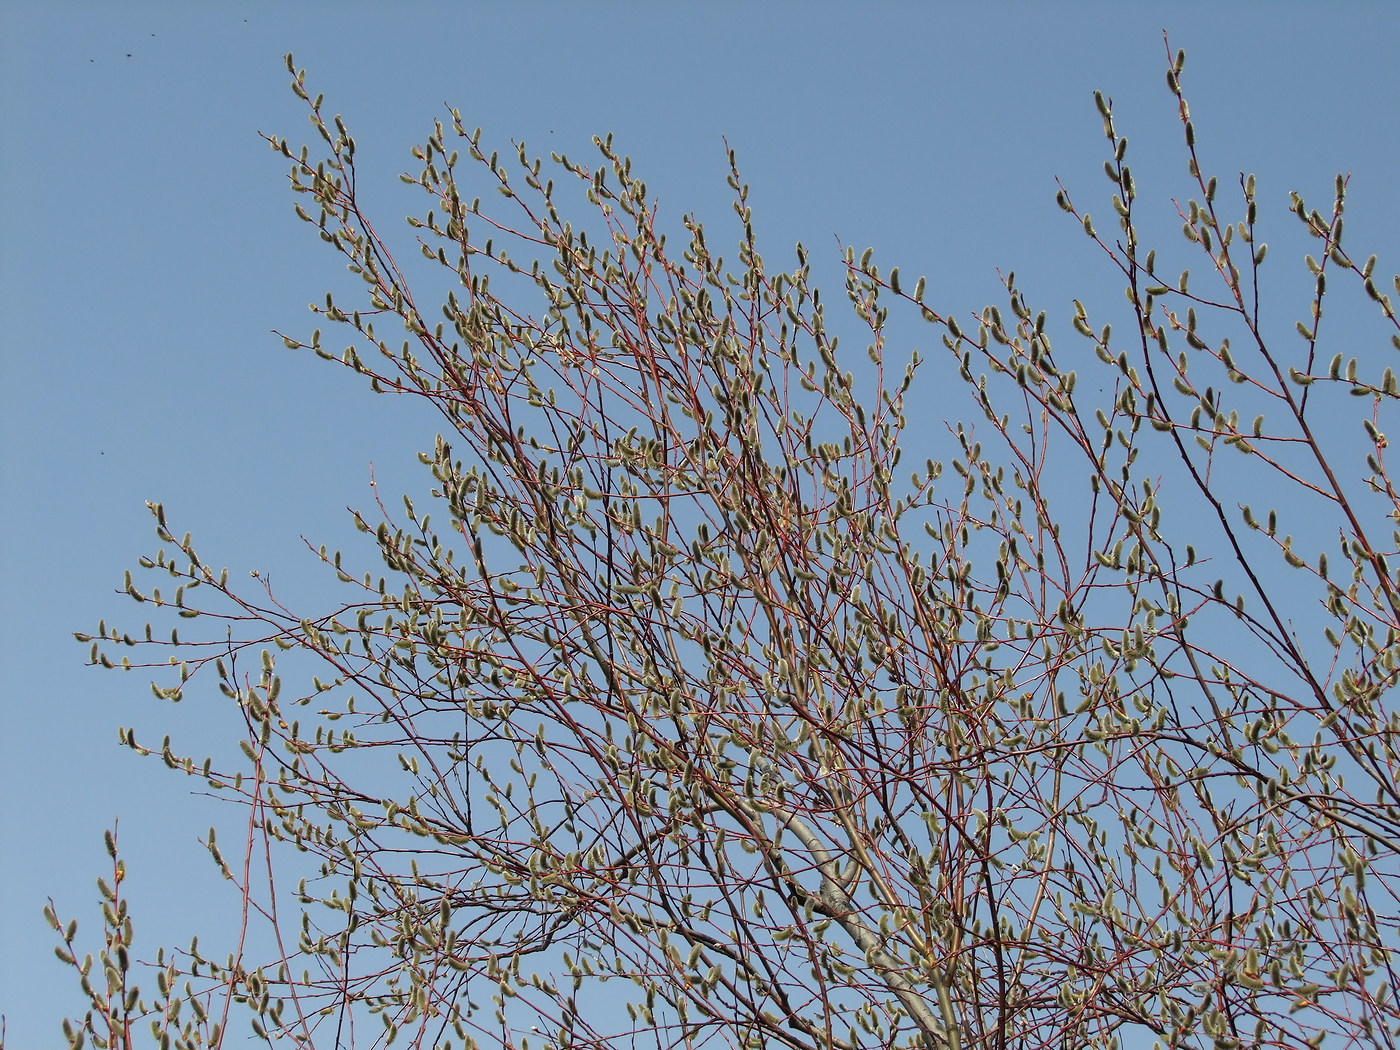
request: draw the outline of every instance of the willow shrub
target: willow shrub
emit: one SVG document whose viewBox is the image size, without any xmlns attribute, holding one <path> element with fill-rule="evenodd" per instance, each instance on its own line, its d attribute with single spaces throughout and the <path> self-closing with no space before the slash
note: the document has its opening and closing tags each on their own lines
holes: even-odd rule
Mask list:
<svg viewBox="0 0 1400 1050">
<path fill-rule="evenodd" d="M 154 691 L 171 701 L 213 678 L 247 725 L 239 756 L 202 760 L 122 737 L 249 808 L 237 863 L 208 843 L 246 917 L 235 952 L 162 951 L 141 995 L 115 839 L 100 964 L 79 961 L 75 927 L 50 914 L 91 1004 L 68 1028 L 73 1045 L 134 1046 L 149 1024 L 162 1046 L 218 1046 L 239 1014 L 266 1038 L 303 1046 L 728 1047 L 801 1049 L 1182 1046 L 1394 1045 L 1399 716 L 1389 696 L 1400 654 L 1399 498 L 1388 476 L 1384 425 L 1398 394 L 1384 346 L 1331 355 L 1322 308 L 1330 287 L 1356 286 L 1346 306 L 1395 331 L 1390 292 L 1342 243 L 1345 179 L 1325 213 L 1290 202 L 1309 236 L 1315 293 L 1281 320 L 1260 311 L 1267 266 L 1253 176 L 1225 187 L 1204 172 L 1181 82 L 1184 54 L 1167 52 L 1193 196 L 1179 215 L 1196 274 L 1169 272 L 1139 236 L 1141 206 L 1109 100 L 1099 96 L 1114 216 L 1096 225 L 1062 190 L 1059 201 L 1123 279 L 1131 323 L 1112 331 L 1078 303 L 1068 349 L 1052 348 L 1046 318 L 1008 277 L 1004 304 L 961 319 L 934 306 L 926 283 L 847 251 L 844 318 L 830 323 L 805 250 L 782 272 L 761 257 L 744 185 L 730 156 L 739 241 L 731 267 L 695 218 L 668 244 L 652 197 L 608 138 L 590 163 L 492 153 L 454 111 L 416 150 L 407 183 L 428 198 L 403 265 L 358 205 L 354 139 L 287 62 L 320 136 L 314 150 L 268 140 L 289 161 L 300 214 L 364 282 L 358 295 L 317 309 L 351 347 L 336 355 L 320 333 L 287 340 L 421 405 L 439 435 L 422 458 L 433 494 L 354 517 L 383 558 L 375 572 L 323 547 L 318 556 L 342 589 L 319 613 L 286 610 L 261 580 L 240 589 L 152 506 L 161 547 L 125 585 L 163 625 L 84 636 L 98 664 L 168 669 Z M 931 357 L 892 347 L 898 319 L 934 336 Z M 258 879 L 263 852 L 309 877 L 293 885 Z M 940 459 L 927 458 L 930 408 L 948 418 Z M 299 660 L 298 685 L 284 684 L 277 661 Z"/>
</svg>

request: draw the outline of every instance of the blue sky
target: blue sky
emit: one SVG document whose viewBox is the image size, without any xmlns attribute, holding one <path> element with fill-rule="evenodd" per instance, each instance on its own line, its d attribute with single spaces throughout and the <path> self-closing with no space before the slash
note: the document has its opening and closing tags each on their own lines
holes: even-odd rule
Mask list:
<svg viewBox="0 0 1400 1050">
<path fill-rule="evenodd" d="M 1326 205 L 1335 173 L 1352 172 L 1348 226 L 1393 273 L 1400 234 L 1394 106 L 1400 10 L 1389 4 L 1065 4 L 464 4 L 22 3 L 0 3 L 4 149 L 0 151 L 0 279 L 4 308 L 0 479 L 11 524 L 3 553 L 3 800 L 0 804 L 0 1004 L 14 1048 L 53 1044 L 61 1016 L 81 1007 L 74 982 L 54 958 L 40 910 L 49 895 L 96 934 L 94 880 L 105 862 L 101 834 L 119 814 L 141 946 L 187 942 L 189 933 L 219 927 L 202 902 L 219 889 L 195 837 L 228 814 L 161 766 L 117 746 L 117 726 L 194 741 L 217 734 L 220 705 L 194 694 L 176 711 L 153 700 L 144 679 L 89 670 L 72 631 L 138 620 L 116 592 L 124 569 L 155 546 L 145 500 L 163 500 L 177 534 L 191 529 L 210 562 L 272 574 L 291 595 L 315 596 L 299 536 L 334 545 L 352 533 L 344 507 L 367 504 L 370 464 L 388 493 L 420 483 L 414 453 L 433 444 L 433 423 L 307 355 L 289 353 L 271 329 L 306 335 L 315 325 L 305 306 L 344 279 L 341 265 L 293 215 L 284 162 L 258 139 L 258 131 L 298 138 L 311 132 L 282 64 L 288 50 L 355 134 L 366 191 L 385 231 L 421 204 L 396 178 L 447 102 L 504 154 L 521 137 L 538 153 L 586 154 L 592 134 L 613 131 L 673 221 L 688 211 L 723 222 L 729 211 L 723 139 L 737 150 L 768 257 L 782 260 L 799 238 L 836 273 L 837 239 L 929 279 L 932 300 L 958 313 L 1001 299 L 996 269 L 1014 269 L 1031 303 L 1066 317 L 1073 297 L 1115 308 L 1121 288 L 1053 201 L 1057 175 L 1091 211 L 1108 213 L 1094 88 L 1112 96 L 1141 191 L 1172 232 L 1169 197 L 1188 195 L 1173 102 L 1164 87 L 1163 29 L 1190 54 L 1185 79 L 1206 163 L 1228 184 L 1239 170 L 1258 172 L 1263 221 L 1292 236 L 1289 190 Z M 1281 266 L 1281 281 L 1306 277 L 1295 256 Z"/>
</svg>

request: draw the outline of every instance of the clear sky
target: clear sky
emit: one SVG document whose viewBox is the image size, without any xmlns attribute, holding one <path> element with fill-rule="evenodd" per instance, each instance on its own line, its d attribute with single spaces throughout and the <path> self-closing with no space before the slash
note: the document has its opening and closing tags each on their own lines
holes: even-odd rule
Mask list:
<svg viewBox="0 0 1400 1050">
<path fill-rule="evenodd" d="M 72 631 L 94 629 L 99 617 L 137 627 L 136 609 L 117 595 L 124 569 L 155 546 L 145 500 L 163 500 L 177 534 L 191 529 L 209 561 L 269 573 L 295 598 L 307 565 L 298 536 L 334 545 L 351 533 L 345 506 L 366 504 L 371 463 L 388 493 L 418 482 L 415 451 L 432 446 L 433 424 L 310 356 L 289 353 L 271 329 L 306 335 L 315 325 L 305 306 L 344 280 L 341 264 L 293 214 L 284 161 L 257 138 L 260 131 L 296 138 L 311 133 L 282 63 L 288 50 L 356 136 L 362 177 L 385 232 L 421 204 L 396 178 L 447 102 L 504 154 L 523 137 L 535 153 L 587 154 L 592 134 L 612 131 L 670 215 L 728 216 L 723 137 L 738 151 L 768 258 L 785 259 L 796 239 L 835 263 L 838 239 L 929 279 L 932 300 L 954 313 L 1001 301 L 996 268 L 1013 269 L 1033 305 L 1066 315 L 1071 299 L 1121 303 L 1120 285 L 1054 203 L 1056 175 L 1093 211 L 1108 214 L 1095 88 L 1113 96 L 1141 193 L 1172 231 L 1169 197 L 1188 195 L 1173 102 L 1165 88 L 1162 30 L 1190 54 L 1185 79 L 1207 164 L 1229 184 L 1240 170 L 1258 172 L 1263 222 L 1292 235 L 1289 190 L 1326 205 L 1335 173 L 1352 172 L 1348 228 L 1394 273 L 1400 244 L 1395 110 L 1400 7 L 1392 3 L 602 3 L 79 3 L 0 1 L 0 218 L 2 496 L 10 524 L 3 550 L 3 732 L 0 736 L 0 1006 L 15 1050 L 56 1044 L 60 1017 L 83 1006 L 40 912 L 50 894 L 94 935 L 103 830 L 120 815 L 140 947 L 175 942 L 219 925 L 203 903 L 218 889 L 196 837 L 228 815 L 182 778 L 117 746 L 118 725 L 192 741 L 216 731 L 223 707 L 195 690 L 177 712 L 153 699 L 144 679 L 89 670 Z"/>
</svg>

